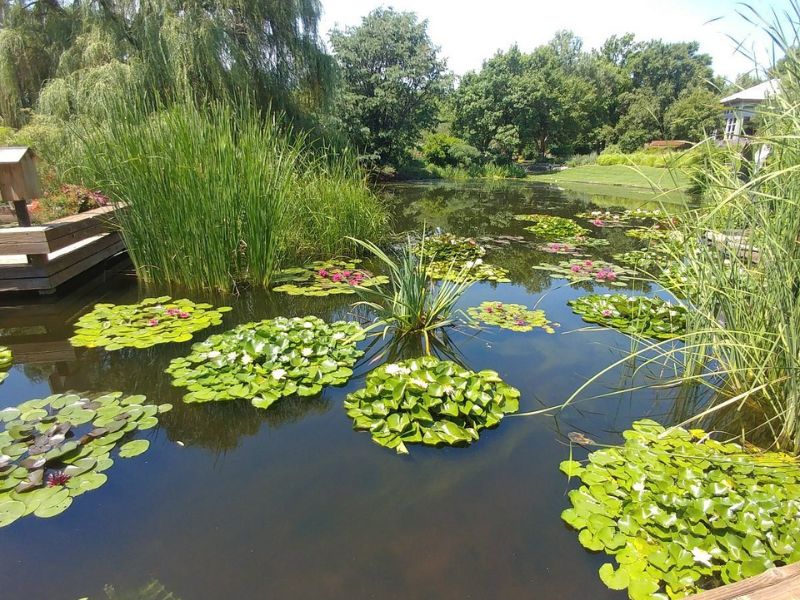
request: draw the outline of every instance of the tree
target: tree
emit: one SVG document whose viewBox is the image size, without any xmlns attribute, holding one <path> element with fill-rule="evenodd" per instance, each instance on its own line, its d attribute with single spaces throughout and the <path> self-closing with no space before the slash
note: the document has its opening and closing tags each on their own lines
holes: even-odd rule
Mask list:
<svg viewBox="0 0 800 600">
<path fill-rule="evenodd" d="M 419 21 L 414 13 L 381 8 L 373 11 L 363 19 L 361 25 L 331 32 L 331 41 L 340 70 L 343 85 L 337 103 L 337 113 L 353 144 L 367 155 L 371 161 L 380 166 L 401 164 L 424 130 L 436 124 L 437 107 L 450 85 L 445 62 L 439 56 L 439 50 L 432 43 L 427 32 L 427 21 Z"/>
<path fill-rule="evenodd" d="M 694 141 L 700 141 L 721 127 L 723 111 L 716 93 L 706 88 L 698 86 L 684 92 L 666 111 L 665 119 L 668 129 L 669 136 L 674 139 Z"/>
</svg>

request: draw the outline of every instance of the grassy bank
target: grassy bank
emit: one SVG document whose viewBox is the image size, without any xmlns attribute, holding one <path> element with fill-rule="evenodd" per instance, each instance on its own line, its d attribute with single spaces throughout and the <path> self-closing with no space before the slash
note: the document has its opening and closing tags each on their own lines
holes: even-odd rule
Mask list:
<svg viewBox="0 0 800 600">
<path fill-rule="evenodd" d="M 593 185 L 632 188 L 643 192 L 660 191 L 686 191 L 690 185 L 690 180 L 683 172 L 659 167 L 615 165 L 604 166 L 594 165 L 587 165 L 565 169 L 559 172 L 528 176 L 530 180 L 556 184 L 568 188 L 578 185 Z"/>
</svg>

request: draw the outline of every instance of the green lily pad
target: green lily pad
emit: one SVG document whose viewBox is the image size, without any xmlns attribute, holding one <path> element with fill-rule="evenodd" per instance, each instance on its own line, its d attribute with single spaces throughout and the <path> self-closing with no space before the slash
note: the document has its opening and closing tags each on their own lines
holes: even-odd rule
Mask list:
<svg viewBox="0 0 800 600">
<path fill-rule="evenodd" d="M 580 315 L 584 321 L 618 329 L 625 333 L 660 339 L 670 339 L 684 334 L 686 330 L 686 309 L 680 305 L 674 305 L 658 297 L 628 296 L 621 294 L 587 295 L 567 302 L 575 312 Z"/>
<path fill-rule="evenodd" d="M 522 305 L 504 303 L 493 301 L 483 302 L 479 307 L 471 307 L 467 309 L 468 315 L 477 321 L 490 325 L 519 332 L 531 331 L 535 328 L 541 328 L 546 332 L 552 334 L 558 325 L 549 321 L 543 310 L 531 310 Z"/>
<path fill-rule="evenodd" d="M 577 236 L 584 236 L 589 233 L 589 230 L 581 226 L 573 220 L 568 218 L 553 215 L 537 214 L 529 214 L 525 215 L 515 215 L 516 220 L 531 221 L 535 224 L 524 228 L 528 231 L 532 232 L 538 237 L 549 240 L 559 240 L 565 238 L 573 238 Z"/>
<path fill-rule="evenodd" d="M 137 456 L 146 451 L 150 445 L 150 441 L 143 439 L 139 439 L 128 442 L 122 445 L 119 450 L 119 456 L 122 458 L 129 458 Z"/>
<path fill-rule="evenodd" d="M 317 261 L 308 266 L 281 270 L 273 277 L 273 282 L 277 284 L 272 290 L 292 295 L 315 296 L 325 296 L 339 294 L 354 294 L 357 287 L 370 287 L 389 282 L 387 277 L 374 275 L 368 271 L 357 268 L 361 260 L 354 259 L 350 260 L 339 260 Z"/>
<path fill-rule="evenodd" d="M 4 346 L 0 346 L 0 384 L 6 379 L 8 375 L 7 370 L 11 367 L 12 361 L 12 353 L 8 348 Z"/>
<path fill-rule="evenodd" d="M 6 498 L 0 498 L 0 528 L 9 525 L 25 514 L 26 510 L 26 505 L 22 502 L 5 497 Z"/>
<path fill-rule="evenodd" d="M 327 323 L 316 316 L 290 318 L 283 317 L 241 325 L 228 332 L 212 336 L 206 341 L 193 345 L 191 353 L 187 357 L 174 359 L 167 369 L 175 386 L 186 387 L 190 390 L 183 398 L 186 403 L 248 399 L 256 407 L 265 408 L 279 398 L 296 394 L 303 396 L 319 394 L 326 385 L 344 385 L 352 374 L 351 368 L 363 353 L 355 343 L 365 338 L 365 332 L 356 322 Z"/>
<path fill-rule="evenodd" d="M 375 442 L 402 454 L 408 452 L 406 444 L 419 443 L 433 446 L 470 444 L 478 439 L 480 430 L 498 425 L 504 416 L 517 411 L 519 404 L 519 391 L 505 384 L 494 371 L 471 372 L 451 362 L 428 356 L 384 365 L 374 370 L 367 376 L 364 388 L 348 395 L 344 404 L 347 414 L 354 420 L 354 429 L 369 430 Z"/>
<path fill-rule="evenodd" d="M 158 298 L 147 298 L 136 304 L 127 305 L 97 304 L 91 312 L 82 316 L 76 323 L 75 334 L 70 340 L 72 345 L 82 347 L 101 347 L 111 351 L 129 347 L 141 349 L 164 343 L 189 341 L 196 332 L 222 323 L 222 313 L 229 311 L 230 307 L 213 308 L 206 304 L 198 304 L 186 299 L 172 300 L 168 295 Z"/>
</svg>

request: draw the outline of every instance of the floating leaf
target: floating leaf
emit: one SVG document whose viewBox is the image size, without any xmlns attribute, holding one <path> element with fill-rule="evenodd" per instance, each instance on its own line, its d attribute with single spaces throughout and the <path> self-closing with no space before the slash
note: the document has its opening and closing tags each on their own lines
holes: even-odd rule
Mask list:
<svg viewBox="0 0 800 600">
<path fill-rule="evenodd" d="M 8 348 L 4 346 L 0 346 L 0 382 L 1 384 L 8 375 L 7 371 L 10 367 L 12 363 L 12 353 Z"/>
<path fill-rule="evenodd" d="M 109 351 L 130 347 L 141 349 L 164 343 L 189 341 L 195 332 L 221 324 L 223 313 L 232 309 L 228 307 L 214 308 L 206 304 L 197 304 L 187 299 L 173 300 L 167 296 L 157 298 L 148 298 L 137 304 L 125 305 L 97 304 L 93 310 L 79 319 L 75 327 L 75 335 L 70 340 L 73 346 L 102 347 Z"/>
<path fill-rule="evenodd" d="M 137 456 L 145 452 L 150 447 L 150 441 L 143 439 L 139 439 L 128 442 L 122 445 L 119 450 L 119 456 L 122 458 L 129 458 Z"/>
<path fill-rule="evenodd" d="M 249 399 L 254 406 L 265 408 L 281 397 L 297 394 L 306 396 L 318 394 L 326 385 L 343 385 L 352 375 L 350 368 L 363 353 L 355 344 L 365 336 L 363 329 L 355 322 L 338 322 L 329 324 L 315 316 L 288 318 L 283 317 L 241 325 L 228 332 L 212 336 L 208 340 L 193 345 L 192 351 L 187 357 L 174 359 L 166 371 L 173 377 L 173 385 L 191 389 L 184 397 L 185 402 L 201 402 Z"/>
<path fill-rule="evenodd" d="M 554 327 L 559 325 L 549 322 L 543 310 L 531 310 L 522 305 L 514 304 L 506 304 L 494 301 L 483 302 L 479 307 L 471 307 L 466 311 L 472 319 L 491 325 L 520 332 L 530 331 L 538 327 L 550 334 L 554 333 Z"/>
<path fill-rule="evenodd" d="M 584 321 L 618 329 L 625 333 L 661 339 L 669 339 L 682 335 L 686 330 L 686 309 L 678 304 L 674 305 L 658 297 L 628 296 L 622 294 L 588 295 L 567 302 L 575 312 L 580 315 Z"/>
<path fill-rule="evenodd" d="M 375 443 L 407 454 L 406 443 L 421 443 L 434 446 L 468 444 L 478 439 L 480 430 L 498 425 L 505 415 L 518 411 L 519 391 L 505 384 L 494 371 L 471 372 L 454 363 L 429 357 L 383 365 L 368 374 L 364 388 L 348 395 L 344 405 L 356 429 L 369 430 Z"/>
<path fill-rule="evenodd" d="M 571 219 L 554 215 L 536 214 L 530 214 L 526 215 L 516 215 L 515 219 L 527 221 L 532 221 L 534 225 L 524 228 L 543 239 L 555 240 L 559 240 L 563 238 L 573 238 L 577 236 L 583 236 L 589 233 L 589 230 L 581 226 Z"/>
</svg>

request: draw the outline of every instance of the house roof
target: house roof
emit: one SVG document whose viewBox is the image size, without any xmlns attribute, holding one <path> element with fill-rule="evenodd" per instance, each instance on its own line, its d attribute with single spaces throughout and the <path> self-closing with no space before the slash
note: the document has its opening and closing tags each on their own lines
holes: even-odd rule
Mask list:
<svg viewBox="0 0 800 600">
<path fill-rule="evenodd" d="M 761 102 L 767 99 L 768 96 L 775 95 L 779 90 L 780 83 L 778 79 L 772 79 L 752 87 L 745 89 L 726 97 L 721 100 L 721 104 L 731 104 L 739 102 Z"/>
</svg>

